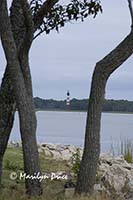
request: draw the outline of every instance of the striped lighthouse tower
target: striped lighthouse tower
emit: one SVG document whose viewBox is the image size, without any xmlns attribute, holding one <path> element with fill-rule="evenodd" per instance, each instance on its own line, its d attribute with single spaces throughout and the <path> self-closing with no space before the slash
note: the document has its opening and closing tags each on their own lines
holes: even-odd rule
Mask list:
<svg viewBox="0 0 133 200">
<path fill-rule="evenodd" d="M 67 94 L 66 104 L 69 108 L 70 104 L 70 93 L 68 89 Z"/>
</svg>

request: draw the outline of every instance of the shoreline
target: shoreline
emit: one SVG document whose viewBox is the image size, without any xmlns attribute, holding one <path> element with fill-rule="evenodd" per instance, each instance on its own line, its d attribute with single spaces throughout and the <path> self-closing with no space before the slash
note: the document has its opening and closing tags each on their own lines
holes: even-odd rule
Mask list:
<svg viewBox="0 0 133 200">
<path fill-rule="evenodd" d="M 125 200 L 131 200 L 133 196 L 133 164 L 127 162 L 124 158 L 125 157 L 120 155 L 115 157 L 110 154 L 100 154 L 100 156 L 97 171 L 96 181 L 94 186 L 94 190 L 96 194 L 101 194 L 106 192 L 110 196 L 115 195 L 118 199 L 118 197 L 126 197 Z M 77 175 L 73 168 L 74 164 L 72 157 L 73 155 L 74 147 L 69 145 L 63 148 L 57 144 L 57 146 L 48 144 L 43 144 L 39 150 L 40 160 L 42 172 L 46 173 L 48 175 L 52 173 L 56 175 L 63 176 L 68 176 L 68 181 L 71 180 L 75 183 L 75 175 Z M 21 148 L 16 148 L 13 147 L 9 148 L 8 147 L 5 157 L 4 169 L 6 173 L 10 173 L 13 171 L 15 166 L 15 171 L 19 176 L 19 172 L 24 170 L 23 168 L 22 155 L 23 153 Z M 74 188 L 69 188 L 64 190 L 64 181 L 60 181 L 59 183 L 62 184 L 62 188 L 65 193 L 73 190 L 74 192 Z M 54 182 L 46 180 L 45 184 L 49 186 Z M 57 190 L 56 186 L 58 182 L 59 181 L 55 182 L 54 188 Z M 79 162 L 79 158 L 76 162 Z M 18 183 L 21 184 L 21 182 Z M 77 157 L 80 158 L 82 157 Z"/>
<path fill-rule="evenodd" d="M 57 110 L 59 109 L 55 110 L 57 109 L 53 110 L 47 110 L 49 109 L 44 110 L 40 109 L 36 109 L 35 112 L 46 112 L 44 111 L 53 112 L 76 112 L 87 113 L 87 111 L 81 110 Z M 133 114 L 133 112 L 126 112 L 112 111 L 104 111 L 101 113 L 105 113 L 116 114 Z"/>
</svg>

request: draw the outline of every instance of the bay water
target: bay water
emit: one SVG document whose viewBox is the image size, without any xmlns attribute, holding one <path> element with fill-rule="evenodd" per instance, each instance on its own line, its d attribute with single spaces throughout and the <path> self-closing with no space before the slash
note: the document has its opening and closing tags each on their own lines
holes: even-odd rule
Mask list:
<svg viewBox="0 0 133 200">
<path fill-rule="evenodd" d="M 83 147 L 84 141 L 86 118 L 87 113 L 85 112 L 74 112 L 54 111 L 38 111 L 37 113 L 36 111 L 38 124 L 37 127 L 37 142 L 40 143 L 48 143 L 69 144 L 78 146 Z M 102 113 L 101 126 L 101 152 L 111 152 L 119 149 L 121 141 L 126 140 L 128 140 L 133 141 L 133 115 L 131 114 L 109 113 Z M 14 127 L 13 127 L 11 135 L 10 140 L 19 142 L 21 140 L 20 137 L 19 124 L 18 115 L 16 112 Z"/>
</svg>

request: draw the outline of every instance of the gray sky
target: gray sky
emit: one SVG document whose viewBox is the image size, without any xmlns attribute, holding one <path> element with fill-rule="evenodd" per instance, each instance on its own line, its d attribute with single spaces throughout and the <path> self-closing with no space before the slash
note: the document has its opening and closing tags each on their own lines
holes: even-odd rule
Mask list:
<svg viewBox="0 0 133 200">
<path fill-rule="evenodd" d="M 71 94 L 71 98 L 87 98 L 89 95 L 92 73 L 96 62 L 103 58 L 106 55 L 130 32 L 130 18 L 127 4 L 127 0 L 101 0 L 104 9 L 104 13 L 98 15 L 94 20 L 91 16 L 82 23 L 81 22 L 75 23 L 75 22 L 66 24 L 64 28 L 61 29 L 59 35 L 56 31 L 52 31 L 48 36 L 44 34 L 35 40 L 30 53 L 30 63 L 32 75 L 34 95 L 44 98 L 64 99 L 66 96 L 66 92 L 69 88 Z M 106 90 L 106 98 L 121 99 L 126 99 L 133 100 L 133 75 L 132 71 L 133 59 L 132 55 L 131 58 L 122 65 L 109 79 Z M 1 46 L 0 47 L 0 79 L 2 78 L 5 67 L 5 61 Z"/>
</svg>

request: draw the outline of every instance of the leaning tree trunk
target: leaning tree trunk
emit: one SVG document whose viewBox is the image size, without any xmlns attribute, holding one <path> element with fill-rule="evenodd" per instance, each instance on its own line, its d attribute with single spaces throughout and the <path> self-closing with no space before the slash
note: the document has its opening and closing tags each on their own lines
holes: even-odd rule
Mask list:
<svg viewBox="0 0 133 200">
<path fill-rule="evenodd" d="M 16 105 L 15 98 L 13 94 L 13 88 L 10 76 L 8 67 L 6 67 L 0 90 L 0 189 L 1 187 L 2 167 L 3 158 L 5 151 L 6 150 L 9 138 L 13 125 L 15 112 L 16 110 Z M 20 1 L 13 0 L 13 2 L 11 8 L 11 17 L 10 15 L 12 26 L 12 30 L 14 34 L 14 37 L 16 44 L 19 56 L 20 64 L 21 62 L 21 67 L 25 81 L 25 85 L 28 81 L 27 80 L 29 75 L 27 69 L 26 65 L 28 65 L 27 58 L 28 55 L 24 56 L 23 49 L 24 40 L 23 36 L 25 36 L 26 28 L 25 21 L 25 17 L 24 17 L 22 12 L 18 11 L 23 8 Z M 21 48 L 21 53 L 20 51 Z"/>
<path fill-rule="evenodd" d="M 24 171 L 26 174 L 30 174 L 33 175 L 38 173 L 39 172 L 40 173 L 39 159 L 38 154 L 38 150 L 36 140 L 36 121 L 34 104 L 32 90 L 31 78 L 30 73 L 28 60 L 29 60 L 28 56 L 28 52 L 23 50 L 23 54 L 21 54 L 22 61 L 21 59 L 20 62 L 22 68 L 20 68 L 26 72 L 26 71 L 28 72 L 23 74 L 25 74 L 24 80 L 26 87 L 27 98 L 25 104 L 24 108 L 23 105 L 20 105 L 19 111 L 20 123 L 20 128 L 22 143 L 23 148 L 24 166 Z M 34 180 L 32 181 L 28 179 L 25 180 L 26 188 L 26 193 L 32 195 L 39 195 L 42 193 L 41 184 L 39 181 L 40 180 Z M 20 99 L 19 102 L 21 99 L 20 97 Z"/>
<path fill-rule="evenodd" d="M 25 47 L 27 47 L 27 40 L 28 42 L 30 36 L 30 32 L 28 31 L 29 27 L 29 21 L 28 23 L 26 22 L 30 20 L 29 10 L 26 8 L 30 6 L 27 6 L 27 1 L 21 0 L 13 0 L 13 2 L 10 10 L 11 15 L 10 16 L 12 28 L 13 33 L 16 44 L 17 50 L 18 50 L 19 60 L 21 67 L 24 79 L 25 85 L 30 85 L 30 87 L 27 87 L 27 93 L 32 96 L 32 89 L 31 91 L 32 86 L 30 82 L 32 81 L 28 79 L 30 77 L 30 73 L 29 66 L 27 60 L 28 56 L 28 52 L 26 51 L 25 53 Z M 2 166 L 2 162 L 5 150 L 6 150 L 9 137 L 13 125 L 15 110 L 16 110 L 15 105 L 15 100 L 13 95 L 12 84 L 10 84 L 10 80 L 7 76 L 8 73 L 6 72 L 2 81 L 1 89 L 0 94 L 0 147 L 0 184 L 1 186 Z M 34 24 L 34 32 L 36 31 L 39 26 L 43 23 L 43 17 L 49 12 L 51 8 L 56 2 L 57 1 L 51 1 L 53 2 L 45 1 L 42 6 L 38 12 L 33 18 Z M 26 140 L 26 144 L 28 141 L 25 139 L 22 140 Z M 28 145 L 30 146 L 30 140 Z M 5 70 L 8 71 L 8 68 Z"/>
<path fill-rule="evenodd" d="M 16 110 L 16 105 L 15 98 L 13 94 L 13 88 L 12 84 L 8 67 L 7 66 L 2 81 L 0 89 L 0 187 L 1 189 L 2 170 L 2 166 L 3 158 L 5 151 L 6 150 L 9 138 L 13 125 L 15 112 Z M 20 1 L 13 0 L 13 2 L 11 8 L 11 17 L 10 15 L 12 26 L 12 30 L 14 34 L 14 38 L 16 43 L 18 54 L 20 55 L 19 57 L 19 61 L 20 59 L 22 65 L 24 65 L 25 61 L 23 61 L 22 52 L 20 54 L 20 48 L 21 50 L 24 42 L 23 36 L 24 36 L 26 31 L 25 20 L 23 14 L 18 11 L 23 8 L 22 7 Z M 24 68 L 25 66 L 20 67 L 23 68 L 23 74 L 27 73 L 26 74 L 25 76 L 28 76 L 27 70 L 25 73 Z"/>
<path fill-rule="evenodd" d="M 13 89 L 10 77 L 10 74 L 9 74 L 7 69 L 6 69 L 3 80 L 2 81 L 0 92 L 0 186 L 1 186 L 2 168 L 3 157 L 7 146 L 8 141 L 13 124 L 14 118 L 14 114 L 16 109 L 16 105 L 14 97 L 12 93 Z"/>
<path fill-rule="evenodd" d="M 85 193 L 89 193 L 90 195 L 93 191 L 93 188 L 95 183 L 97 167 L 99 161 L 100 147 L 100 126 L 101 118 L 102 106 L 104 98 L 105 89 L 107 81 L 111 74 L 119 67 L 132 55 L 133 51 L 133 32 L 131 32 L 116 48 L 99 62 L 97 63 L 93 74 L 89 102 L 88 109 L 86 127 L 85 140 L 83 156 L 81 161 L 80 170 L 78 176 L 78 178 L 75 192 L 78 194 Z"/>
<path fill-rule="evenodd" d="M 20 67 L 20 63 L 18 59 L 17 52 L 14 40 L 13 38 L 10 24 L 7 10 L 6 1 L 4 0 L 1 8 L 0 27 L 1 38 L 3 47 L 7 61 L 8 65 L 8 69 L 9 69 L 13 86 L 13 90 L 17 105 L 17 106 L 19 113 L 20 125 L 20 129 L 22 140 L 24 156 L 24 169 L 26 174 L 33 175 L 36 173 L 40 172 L 38 153 L 35 132 L 36 134 L 36 119 L 35 115 L 33 98 L 32 93 L 30 74 L 28 76 L 28 86 L 25 85 L 25 81 L 22 73 L 22 69 Z M 27 194 L 32 195 L 40 195 L 42 192 L 41 184 L 38 179 L 34 180 L 28 179 L 26 179 L 26 190 Z M 27 68 L 30 73 L 29 66 L 27 64 Z M 28 47 L 27 50 L 26 48 L 28 56 Z"/>
</svg>

